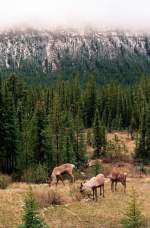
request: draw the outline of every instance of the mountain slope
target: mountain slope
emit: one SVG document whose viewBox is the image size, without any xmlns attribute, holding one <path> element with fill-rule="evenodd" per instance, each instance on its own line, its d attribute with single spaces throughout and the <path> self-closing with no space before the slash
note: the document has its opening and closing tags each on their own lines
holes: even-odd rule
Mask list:
<svg viewBox="0 0 150 228">
<path fill-rule="evenodd" d="M 146 75 L 150 73 L 150 37 L 146 35 L 117 32 L 101 32 L 93 31 L 82 33 L 71 31 L 56 31 L 58 32 L 28 30 L 26 31 L 11 31 L 0 34 L 0 68 L 18 71 L 30 74 L 37 72 L 43 72 L 49 76 L 55 75 L 61 72 L 64 77 L 69 78 L 69 76 L 75 73 L 79 73 L 84 80 L 89 74 L 95 74 L 98 81 L 103 82 L 108 81 L 112 79 L 116 79 L 120 81 L 131 82 L 137 79 L 142 74 Z"/>
</svg>

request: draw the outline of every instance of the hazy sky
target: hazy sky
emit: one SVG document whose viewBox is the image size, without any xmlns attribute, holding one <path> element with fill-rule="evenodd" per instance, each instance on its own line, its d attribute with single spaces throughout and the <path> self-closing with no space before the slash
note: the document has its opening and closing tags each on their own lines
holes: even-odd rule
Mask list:
<svg viewBox="0 0 150 228">
<path fill-rule="evenodd" d="M 71 27 L 95 26 L 105 29 L 103 28 L 117 29 L 115 28 L 134 29 L 138 30 L 145 29 L 150 30 L 150 0 L 0 0 L 0 28 L 6 28 L 14 26 L 18 26 L 22 25 L 38 27 L 45 27 L 62 26 L 62 27 L 66 26 Z"/>
</svg>

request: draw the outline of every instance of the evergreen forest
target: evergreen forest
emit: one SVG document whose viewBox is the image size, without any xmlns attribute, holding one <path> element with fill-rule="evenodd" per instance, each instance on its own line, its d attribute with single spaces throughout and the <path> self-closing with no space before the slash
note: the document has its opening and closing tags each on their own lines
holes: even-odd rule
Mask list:
<svg viewBox="0 0 150 228">
<path fill-rule="evenodd" d="M 45 86 L 29 85 L 22 79 L 15 74 L 6 78 L 2 78 L 0 82 L 0 172 L 6 174 L 10 174 L 19 180 L 26 175 L 36 170 L 38 174 L 42 170 L 46 176 L 56 165 L 69 162 L 75 164 L 77 168 L 84 166 L 87 162 L 86 148 L 87 144 L 91 144 L 95 149 L 95 158 L 103 157 L 108 153 L 104 146 L 107 144 L 106 133 L 116 130 L 127 130 L 132 137 L 136 136 L 134 132 L 138 133 L 135 157 L 142 159 L 150 159 L 150 78 L 144 78 L 131 85 L 125 85 L 118 82 L 111 82 L 101 85 L 96 83 L 94 77 L 89 78 L 85 83 L 81 83 L 78 76 L 71 80 L 57 80 L 49 85 Z"/>
</svg>

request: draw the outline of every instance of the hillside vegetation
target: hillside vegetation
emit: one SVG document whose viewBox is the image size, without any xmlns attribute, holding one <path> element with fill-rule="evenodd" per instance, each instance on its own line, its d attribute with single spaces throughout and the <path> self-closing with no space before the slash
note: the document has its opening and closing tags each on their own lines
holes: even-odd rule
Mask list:
<svg viewBox="0 0 150 228">
<path fill-rule="evenodd" d="M 9 78 L 0 82 L 0 135 L 1 139 L 0 148 L 0 172 L 7 174 L 11 174 L 15 180 L 23 180 L 40 182 L 44 182 L 47 175 L 56 165 L 68 162 L 75 164 L 78 169 L 85 165 L 88 159 L 86 151 L 86 147 L 91 146 L 94 148 L 93 158 L 104 158 L 112 160 L 118 159 L 128 161 L 134 158 L 142 159 L 148 161 L 150 157 L 149 141 L 150 137 L 149 127 L 150 123 L 150 98 L 149 94 L 150 88 L 150 80 L 144 79 L 132 87 L 126 87 L 114 82 L 97 88 L 94 78 L 89 80 L 83 88 L 77 78 L 71 81 L 57 81 L 56 85 L 47 88 L 29 87 L 14 74 Z M 114 133 L 119 130 L 121 133 Z M 112 141 L 112 135 L 114 135 L 114 139 Z"/>
<path fill-rule="evenodd" d="M 2 77 L 6 76 L 10 73 L 15 72 L 22 78 L 23 78 L 29 83 L 41 85 L 42 84 L 50 84 L 57 79 L 70 80 L 77 74 L 83 84 L 93 75 L 95 76 L 97 82 L 102 84 L 109 83 L 114 80 L 125 84 L 132 84 L 138 80 L 144 75 L 148 76 L 150 73 L 150 36 L 142 33 L 136 34 L 130 32 L 109 31 L 105 32 L 99 31 L 86 31 L 82 33 L 75 31 L 66 30 L 62 31 L 45 31 L 28 30 L 24 31 L 9 31 L 4 33 L 0 32 L 0 61 L 1 75 Z"/>
<path fill-rule="evenodd" d="M 35 197 L 39 204 L 39 211 L 41 216 L 50 227 L 73 227 L 86 228 L 90 227 L 97 228 L 101 227 L 112 228 L 122 227 L 120 222 L 124 214 L 125 209 L 128 204 L 128 200 L 133 187 L 139 195 L 139 201 L 141 202 L 142 210 L 147 219 L 148 227 L 150 216 L 149 211 L 149 192 L 150 181 L 149 177 L 150 171 L 149 163 L 150 159 L 150 79 L 143 79 L 132 86 L 127 86 L 114 82 L 101 86 L 97 85 L 93 77 L 82 86 L 78 77 L 70 81 L 58 81 L 53 85 L 45 87 L 29 86 L 17 76 L 13 74 L 7 79 L 0 81 L 0 176 L 0 218 L 0 227 L 12 228 L 21 223 L 25 195 L 30 186 L 32 186 Z M 113 168 L 121 170 L 127 173 L 127 194 L 123 192 L 122 186 L 118 186 L 118 192 L 112 194 L 110 190 L 110 184 L 108 179 L 106 179 L 106 193 L 104 199 L 99 198 L 98 202 L 94 202 L 87 197 L 88 193 L 84 196 L 81 195 L 79 189 L 81 182 L 94 176 L 99 172 L 104 173 L 105 177 L 109 175 Z M 63 163 L 72 163 L 76 166 L 75 173 L 76 182 L 72 185 L 65 180 L 66 185 L 59 184 L 58 188 L 53 187 L 49 189 L 47 182 L 47 177 L 52 171 L 54 167 Z"/>
</svg>

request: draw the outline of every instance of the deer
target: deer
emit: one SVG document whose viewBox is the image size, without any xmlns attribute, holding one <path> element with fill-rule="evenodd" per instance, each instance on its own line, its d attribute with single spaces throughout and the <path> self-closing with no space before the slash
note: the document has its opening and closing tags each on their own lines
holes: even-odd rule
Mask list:
<svg viewBox="0 0 150 228">
<path fill-rule="evenodd" d="M 103 191 L 103 198 L 104 196 L 104 186 L 105 178 L 103 174 L 98 174 L 97 176 L 93 177 L 89 180 L 84 183 L 81 183 L 80 188 L 80 193 L 82 193 L 86 190 L 88 189 L 92 190 L 93 194 L 93 201 L 95 198 L 97 202 L 97 188 L 100 188 L 100 195 L 102 195 L 102 189 Z"/>
<path fill-rule="evenodd" d="M 114 192 L 114 190 L 117 191 L 117 183 L 120 182 L 124 187 L 124 192 L 126 192 L 126 181 L 127 173 L 125 173 L 118 171 L 112 171 L 110 175 L 108 176 L 111 182 L 111 191 Z"/>
<path fill-rule="evenodd" d="M 56 184 L 56 187 L 60 179 L 62 182 L 64 186 L 65 184 L 63 180 L 63 177 L 61 177 L 65 174 L 69 175 L 71 177 L 71 181 L 74 182 L 74 179 L 73 170 L 75 167 L 75 165 L 74 164 L 66 163 L 67 164 L 63 164 L 54 168 L 51 175 L 49 175 L 48 180 L 49 187 L 54 184 Z"/>
</svg>

